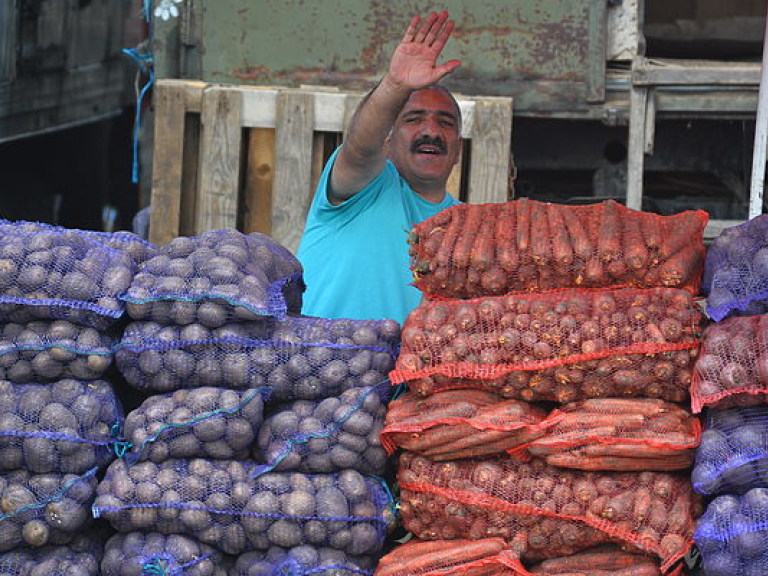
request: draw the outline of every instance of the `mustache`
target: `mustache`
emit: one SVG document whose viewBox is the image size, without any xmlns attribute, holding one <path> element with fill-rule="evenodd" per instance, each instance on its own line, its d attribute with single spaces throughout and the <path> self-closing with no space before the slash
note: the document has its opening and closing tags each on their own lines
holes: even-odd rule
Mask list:
<svg viewBox="0 0 768 576">
<path fill-rule="evenodd" d="M 411 148 L 411 152 L 417 152 L 418 148 L 424 145 L 428 145 L 433 146 L 438 149 L 441 153 L 445 153 L 447 150 L 446 144 L 442 138 L 438 136 L 432 137 L 426 135 L 417 139 L 412 143 Z"/>
</svg>

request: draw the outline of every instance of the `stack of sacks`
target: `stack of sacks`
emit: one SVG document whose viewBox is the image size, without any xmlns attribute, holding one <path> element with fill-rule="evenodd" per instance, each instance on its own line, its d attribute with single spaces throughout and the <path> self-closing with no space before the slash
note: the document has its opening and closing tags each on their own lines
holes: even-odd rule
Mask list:
<svg viewBox="0 0 768 576">
<path fill-rule="evenodd" d="M 0 454 L 0 484 L 2 488 L 2 515 L 0 519 L 0 551 L 19 552 L 9 561 L 20 566 L 26 561 L 46 566 L 70 562 L 75 548 L 54 549 L 73 540 L 91 522 L 90 507 L 95 494 L 97 472 L 112 460 L 114 443 L 123 421 L 122 406 L 111 383 L 104 379 L 112 362 L 115 324 L 125 310 L 119 296 L 129 287 L 138 261 L 154 248 L 130 233 L 107 234 L 67 229 L 34 223 L 1 221 L 0 226 Z M 27 548 L 45 546 L 47 550 L 33 553 Z"/>
<path fill-rule="evenodd" d="M 703 231 L 707 218 L 701 211 L 666 217 L 629 210 L 611 201 L 589 206 L 561 206 L 522 199 L 504 204 L 460 205 L 416 226 L 411 237 L 415 282 L 429 299 L 410 314 L 403 328 L 401 352 L 391 378 L 394 383 L 407 383 L 411 392 L 392 403 L 382 435 L 388 449 L 404 448 L 398 475 L 403 523 L 419 540 L 502 538 L 517 561 L 517 573 L 560 573 L 555 557 L 564 556 L 584 565 L 603 562 L 607 545 L 620 545 L 633 555 L 624 567 L 653 565 L 656 574 L 670 571 L 689 552 L 700 505 L 686 473 L 700 439 L 700 427 L 687 406 L 693 364 L 698 350 L 701 314 L 693 299 L 699 288 L 704 260 Z M 440 574 L 465 573 L 442 565 Z M 413 544 L 413 563 L 418 564 L 417 543 Z M 457 550 L 457 567 L 465 562 Z"/>
<path fill-rule="evenodd" d="M 376 417 L 381 421 L 399 337 L 398 323 L 316 319 L 298 315 L 303 286 L 300 264 L 286 249 L 264 235 L 224 230 L 174 240 L 141 266 L 125 298 L 134 321 L 126 327 L 116 353 L 116 365 L 129 383 L 149 396 L 126 417 L 124 457 L 111 465 L 99 487 L 94 512 L 131 537 L 127 550 L 143 562 L 157 550 L 171 545 L 148 534 L 181 535 L 234 557 L 247 554 L 233 569 L 247 575 L 248 563 L 272 562 L 283 551 L 307 545 L 339 552 L 317 558 L 338 560 L 339 554 L 355 567 L 355 558 L 378 554 L 391 521 L 390 495 L 380 481 L 363 475 L 382 472 L 386 454 L 368 428 Z M 184 563 L 176 553 L 174 563 Z"/>
<path fill-rule="evenodd" d="M 705 424 L 692 475 L 694 489 L 709 499 L 705 513 L 699 521 L 694 537 L 708 576 L 764 574 L 768 568 L 765 543 L 768 533 L 768 390 L 768 291 L 768 215 L 761 215 L 739 226 L 727 229 L 713 242 L 707 257 L 704 291 L 708 294 L 706 311 L 715 322 L 703 332 L 701 352 L 695 366 L 691 392 L 694 411 L 705 413 Z"/>
</svg>

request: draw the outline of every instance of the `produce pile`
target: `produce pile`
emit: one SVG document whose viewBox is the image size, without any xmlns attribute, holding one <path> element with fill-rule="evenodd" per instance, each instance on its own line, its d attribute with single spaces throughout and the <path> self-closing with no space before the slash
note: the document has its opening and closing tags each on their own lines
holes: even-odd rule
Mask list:
<svg viewBox="0 0 768 576">
<path fill-rule="evenodd" d="M 415 283 L 426 297 L 404 322 L 400 355 L 390 380 L 410 390 L 391 403 L 381 438 L 391 453 L 399 452 L 398 483 L 403 524 L 416 538 L 384 559 L 377 574 L 386 574 L 390 560 L 399 574 L 520 574 L 657 575 L 680 571 L 682 559 L 691 551 L 696 520 L 702 513 L 702 498 L 693 491 L 688 474 L 702 430 L 687 404 L 704 318 L 694 298 L 700 287 L 706 251 L 702 239 L 707 214 L 693 211 L 669 217 L 629 210 L 612 201 L 586 206 L 562 206 L 523 199 L 502 204 L 457 205 L 414 227 L 410 240 Z M 449 542 L 477 541 L 474 553 Z M 501 563 L 497 541 L 504 543 Z"/>
<path fill-rule="evenodd" d="M 97 574 L 102 544 L 95 533 L 85 530 L 94 522 L 90 510 L 95 494 L 98 474 L 114 457 L 114 447 L 124 420 L 123 408 L 109 376 L 119 320 L 125 309 L 120 297 L 131 283 L 138 261 L 152 253 L 153 246 L 126 232 L 118 235 L 87 232 L 27 222 L 16 223 L 3 220 L 0 224 L 0 529 L 1 570 L 5 574 Z"/>
<path fill-rule="evenodd" d="M 764 574 L 768 565 L 765 544 L 768 540 L 768 425 L 768 374 L 766 360 L 768 352 L 768 330 L 766 269 L 768 216 L 760 215 L 739 226 L 726 229 L 712 244 L 706 262 L 704 290 L 707 294 L 707 312 L 716 323 L 710 324 L 703 333 L 701 352 L 695 364 L 691 390 L 693 411 L 704 412 L 704 426 L 701 443 L 696 452 L 692 478 L 694 489 L 710 499 L 694 535 L 706 575 L 712 576 Z"/>
<path fill-rule="evenodd" d="M 539 291 L 560 288 L 622 286 L 648 287 L 661 286 L 685 289 L 694 296 L 698 293 L 706 254 L 702 239 L 708 216 L 704 211 L 690 211 L 671 216 L 663 216 L 629 209 L 613 201 L 581 206 L 568 206 L 522 199 L 501 204 L 462 204 L 456 205 L 415 226 L 410 236 L 411 267 L 414 273 L 415 284 L 429 298 L 463 299 L 521 291 Z"/>
<path fill-rule="evenodd" d="M 269 566 L 322 566 L 339 561 L 370 575 L 395 520 L 391 495 L 377 475 L 384 474 L 387 454 L 378 438 L 392 387 L 388 379 L 400 343 L 400 326 L 392 320 L 361 321 L 298 316 L 303 286 L 300 263 L 286 249 L 264 235 L 224 230 L 176 239 L 139 264 L 135 278 L 123 296 L 129 320 L 114 348 L 115 366 L 125 380 L 143 399 L 126 415 L 122 438 L 116 447 L 120 457 L 109 466 L 98 488 L 92 511 L 123 536 L 108 548 L 102 568 L 118 575 L 138 565 L 166 571 L 177 565 L 192 574 L 218 575 L 219 563 L 201 563 L 206 554 L 224 554 L 233 574 L 258 574 Z M 121 568 L 113 559 L 120 555 L 127 560 Z"/>
</svg>

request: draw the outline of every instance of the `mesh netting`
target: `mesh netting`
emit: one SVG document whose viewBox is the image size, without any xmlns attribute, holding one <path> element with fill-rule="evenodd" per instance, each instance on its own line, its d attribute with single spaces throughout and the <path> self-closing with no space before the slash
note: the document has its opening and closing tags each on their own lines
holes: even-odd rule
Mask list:
<svg viewBox="0 0 768 576">
<path fill-rule="evenodd" d="M 700 502 L 686 476 L 646 471 L 641 473 L 572 471 L 549 466 L 539 459 L 526 463 L 510 457 L 484 460 L 464 460 L 438 463 L 411 453 L 401 455 L 398 479 L 401 495 L 400 510 L 404 526 L 418 537 L 424 540 L 501 537 L 527 562 L 567 555 L 607 542 L 616 542 L 659 558 L 665 570 L 688 552 L 691 545 L 695 519 L 699 512 Z"/>
<path fill-rule="evenodd" d="M 136 266 L 131 257 L 125 252 L 108 247 L 85 232 L 55 228 L 28 229 L 23 225 L 0 222 L 0 321 L 21 323 L 39 319 L 65 319 L 77 323 L 102 329 L 111 325 L 123 314 L 124 304 L 119 298 L 131 284 Z"/>
<path fill-rule="evenodd" d="M 768 398 L 768 315 L 735 317 L 707 326 L 702 333 L 700 353 L 695 363 L 691 381 L 691 402 L 692 410 L 697 413 L 707 406 L 717 408 L 728 408 L 764 404 Z"/>
<path fill-rule="evenodd" d="M 411 388 L 424 396 L 446 388 L 483 388 L 506 398 L 567 402 L 590 397 L 637 396 L 654 397 L 676 402 L 687 401 L 693 362 L 699 346 L 700 311 L 689 294 L 682 289 L 645 289 L 563 290 L 537 294 L 520 294 L 461 301 L 426 302 L 415 309 L 407 318 L 402 331 L 402 349 L 391 377 L 393 383 L 408 382 Z"/>
<path fill-rule="evenodd" d="M 242 459 L 248 456 L 252 445 L 256 440 L 263 418 L 264 403 L 270 392 L 265 388 L 239 391 L 210 387 L 179 390 L 173 393 L 149 396 L 141 405 L 125 417 L 124 438 L 128 442 L 127 451 L 123 455 L 130 464 L 142 459 L 158 462 L 172 458 L 189 458 Z"/>
<path fill-rule="evenodd" d="M 375 557 L 353 556 L 337 550 L 304 545 L 288 549 L 277 547 L 272 547 L 265 552 L 261 551 L 252 551 L 238 556 L 234 567 L 229 576 L 275 576 L 279 575 L 294 576 L 353 576 L 357 575 L 372 576 L 375 563 Z"/>
<path fill-rule="evenodd" d="M 706 412 L 706 424 L 696 455 L 695 464 L 691 476 L 694 489 L 699 493 L 709 495 L 728 493 L 742 493 L 754 487 L 768 487 L 768 406 L 759 406 L 721 410 L 711 409 Z"/>
<path fill-rule="evenodd" d="M 99 576 L 100 551 L 87 549 L 83 550 L 68 545 L 66 546 L 46 546 L 36 549 L 22 548 L 0 554 L 0 573 L 4 576 Z"/>
<path fill-rule="evenodd" d="M 92 468 L 106 465 L 114 456 L 112 447 L 123 421 L 122 407 L 110 383 L 103 381 L 82 382 L 70 379 L 48 384 L 13 384 L 7 381 L 0 381 L 0 472 L 23 469 L 36 473 L 60 472 L 81 474 Z"/>
<path fill-rule="evenodd" d="M 705 256 L 703 232 L 709 217 L 704 211 L 690 211 L 671 216 L 663 216 L 629 209 L 613 201 L 581 206 L 571 206 L 543 203 L 524 198 L 506 203 L 456 205 L 415 226 L 410 236 L 411 267 L 414 272 L 415 285 L 430 298 L 470 298 L 521 291 L 538 291 L 559 288 L 623 286 L 652 287 L 664 286 L 684 289 L 694 295 L 698 293 Z"/>
<path fill-rule="evenodd" d="M 547 425 L 543 423 L 547 412 L 528 403 L 516 400 L 503 400 L 490 392 L 469 389 L 443 391 L 425 398 L 409 392 L 390 402 L 381 436 L 382 443 L 390 454 L 399 448 L 427 456 L 436 461 L 485 456 L 507 452 L 514 453 L 527 446 L 531 441 L 545 433 Z"/>
<path fill-rule="evenodd" d="M 285 317 L 286 313 L 299 313 L 303 294 L 302 266 L 289 250 L 267 236 L 259 233 L 245 234 L 232 229 L 205 232 L 193 237 L 178 237 L 158 249 L 158 254 L 141 264 L 124 298 L 128 314 L 135 319 L 185 325 L 195 323 L 214 328 L 233 321 L 246 321 L 265 316 Z"/>
<path fill-rule="evenodd" d="M 107 541 L 101 565 L 101 576 L 142 576 L 146 575 L 171 576 L 231 576 L 228 568 L 230 561 L 223 553 L 208 545 L 200 543 L 194 539 L 183 535 L 166 535 L 155 532 L 133 532 L 126 534 L 115 534 Z"/>
<path fill-rule="evenodd" d="M 2 510 L 0 517 L 0 551 L 8 551 L 20 546 L 40 547 L 47 544 L 56 545 L 66 544 L 91 523 L 92 518 L 89 511 L 96 488 L 96 467 L 82 475 L 64 474 L 34 474 L 20 470 L 0 475 L 0 506 Z"/>
<path fill-rule="evenodd" d="M 92 380 L 100 378 L 111 365 L 113 358 L 114 337 L 95 328 L 78 325 L 65 320 L 45 321 L 41 320 L 22 324 L 9 322 L 2 325 L 0 329 L 0 379 L 21 383 L 32 382 L 45 382 L 66 378 L 74 378 L 82 380 Z"/>
<path fill-rule="evenodd" d="M 714 321 L 719 321 L 730 315 L 753 315 L 768 312 L 768 215 L 762 214 L 741 225 L 724 230 L 712 244 L 707 254 L 705 276 L 708 285 L 707 312 Z"/>
<path fill-rule="evenodd" d="M 547 420 L 552 423 L 544 436 L 533 440 L 528 450 L 532 455 L 544 458 L 549 465 L 586 470 L 642 471 L 647 470 L 663 471 L 682 470 L 690 468 L 694 458 L 694 450 L 701 438 L 701 425 L 698 419 L 681 407 L 658 399 L 628 398 L 607 398 L 586 400 L 564 405 L 550 414 Z"/>
<path fill-rule="evenodd" d="M 379 436 L 387 409 L 387 401 L 393 389 L 387 380 L 375 387 L 354 388 L 320 401 L 298 400 L 289 405 L 279 408 L 265 419 L 258 436 L 258 450 L 253 454 L 257 461 L 267 463 L 260 467 L 260 471 L 295 471 L 314 474 L 327 473 L 350 469 L 366 474 L 384 474 L 388 455 L 381 444 Z"/>
<path fill-rule="evenodd" d="M 662 576 L 658 561 L 648 556 L 625 551 L 614 545 L 608 544 L 580 552 L 570 556 L 548 559 L 536 564 L 530 568 L 530 574 L 537 575 L 566 576 Z M 669 576 L 681 573 L 681 567 L 665 574 Z"/>
<path fill-rule="evenodd" d="M 247 461 L 185 460 L 168 460 L 159 464 L 141 462 L 129 467 L 122 459 L 112 462 L 99 486 L 93 512 L 96 517 L 103 516 L 120 532 L 129 532 L 139 530 L 186 534 L 232 555 L 251 550 L 268 550 L 271 546 L 292 547 L 305 544 L 330 547 L 353 555 L 374 554 L 381 550 L 387 532 L 394 522 L 391 499 L 383 483 L 350 470 L 331 475 L 308 475 L 297 473 L 268 473 L 252 479 L 255 463 Z"/>
<path fill-rule="evenodd" d="M 13 225 L 26 232 L 41 232 L 54 231 L 60 233 L 65 237 L 87 236 L 109 247 L 125 252 L 138 264 L 154 256 L 157 251 L 157 247 L 134 233 L 129 231 L 104 232 L 96 231 L 71 229 L 39 222 L 18 221 L 14 222 L 0 219 L 0 225 Z"/>
<path fill-rule="evenodd" d="M 768 488 L 752 488 L 742 495 L 722 495 L 715 498 L 709 503 L 703 516 L 699 519 L 694 538 L 702 560 L 704 570 L 707 576 L 755 576 L 764 575 L 768 569 Z"/>
<path fill-rule="evenodd" d="M 399 343 L 400 325 L 392 320 L 360 320 L 289 317 L 282 321 L 276 320 L 236 323 L 212 330 L 198 324 L 183 326 L 166 326 L 153 322 L 133 322 L 127 326 L 115 354 L 116 365 L 129 383 L 137 388 L 161 392 L 200 386 L 222 386 L 239 389 L 270 385 L 273 389 L 272 400 L 279 401 L 320 399 L 339 394 L 350 388 L 376 385 L 384 381 L 394 365 Z"/>
<path fill-rule="evenodd" d="M 519 574 L 520 562 L 502 538 L 485 538 L 474 540 L 450 540 L 422 541 L 415 539 L 397 547 L 381 559 L 374 576 L 515 576 Z"/>
</svg>

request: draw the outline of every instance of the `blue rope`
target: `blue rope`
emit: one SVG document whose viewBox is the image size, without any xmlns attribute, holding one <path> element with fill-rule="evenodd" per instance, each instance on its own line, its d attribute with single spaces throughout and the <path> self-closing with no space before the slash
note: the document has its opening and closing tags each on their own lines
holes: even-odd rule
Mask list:
<svg viewBox="0 0 768 576">
<path fill-rule="evenodd" d="M 141 114 L 142 104 L 145 96 L 154 83 L 154 71 L 152 66 L 153 60 L 151 53 L 141 52 L 136 49 L 123 49 L 123 52 L 131 58 L 137 66 L 141 72 L 146 74 L 150 77 L 148 81 L 142 88 L 137 98 L 134 126 L 133 143 L 133 154 L 132 181 L 134 184 L 139 182 L 139 167 L 138 152 L 141 118 Z"/>
</svg>

